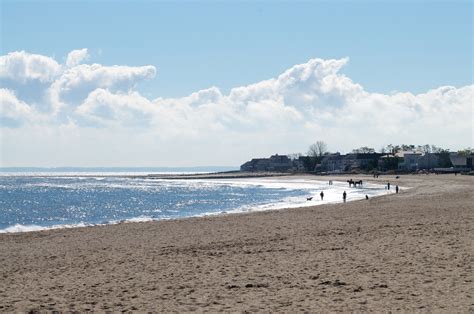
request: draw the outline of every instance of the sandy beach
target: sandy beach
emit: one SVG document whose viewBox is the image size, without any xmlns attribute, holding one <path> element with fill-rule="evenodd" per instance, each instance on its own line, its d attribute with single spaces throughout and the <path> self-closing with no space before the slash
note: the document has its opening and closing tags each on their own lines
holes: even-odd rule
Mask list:
<svg viewBox="0 0 474 314">
<path fill-rule="evenodd" d="M 405 175 L 396 180 L 394 175 L 373 179 L 367 176 L 351 176 L 365 181 L 398 184 L 403 187 L 401 193 L 349 203 L 241 214 L 152 222 L 136 223 L 0 235 L 0 311 L 58 310 L 67 311 L 125 311 L 130 310 L 179 311 L 232 311 L 331 312 L 335 311 L 474 312 L 474 176 L 446 175 Z M 318 177 L 313 179 L 345 181 L 348 177 Z"/>
</svg>

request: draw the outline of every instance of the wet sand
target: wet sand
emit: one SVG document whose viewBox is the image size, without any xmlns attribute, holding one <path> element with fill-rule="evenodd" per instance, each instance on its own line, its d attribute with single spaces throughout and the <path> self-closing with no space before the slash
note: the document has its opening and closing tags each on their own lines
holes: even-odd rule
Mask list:
<svg viewBox="0 0 474 314">
<path fill-rule="evenodd" d="M 395 181 L 394 176 L 381 176 L 377 181 L 413 187 L 396 194 L 354 202 L 294 209 L 157 222 L 137 223 L 13 234 L 0 234 L 0 311 L 55 310 L 98 310 L 213 311 L 326 311 L 474 312 L 474 177 L 457 175 L 406 175 Z M 331 177 L 311 177 L 317 180 L 327 180 Z M 347 177 L 332 177 L 343 182 Z M 352 176 L 366 180 L 373 180 L 363 176 Z"/>
</svg>

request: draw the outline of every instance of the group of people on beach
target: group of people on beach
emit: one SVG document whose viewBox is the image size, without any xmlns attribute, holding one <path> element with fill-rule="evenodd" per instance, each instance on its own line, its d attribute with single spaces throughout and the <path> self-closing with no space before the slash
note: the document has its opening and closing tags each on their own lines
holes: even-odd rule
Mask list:
<svg viewBox="0 0 474 314">
<path fill-rule="evenodd" d="M 347 193 L 345 190 L 342 195 L 343 201 L 345 203 L 347 199 Z M 321 191 L 320 194 L 321 201 L 325 200 L 324 199 L 324 191 Z M 396 185 L 395 188 L 396 194 L 398 194 L 400 190 L 398 185 Z M 387 182 L 386 189 L 389 190 L 390 190 L 391 186 L 390 182 Z M 333 185 L 333 181 L 331 180 L 329 180 L 328 185 Z M 369 196 L 366 194 L 365 196 L 366 200 L 369 200 Z M 378 174 L 374 174 L 374 178 L 378 178 Z M 351 181 L 354 182 L 352 179 L 348 181 L 351 187 Z M 306 199 L 308 200 L 312 200 L 312 197 L 308 198 Z M 398 180 L 398 175 L 397 178 Z M 362 184 L 362 181 L 361 182 Z M 354 185 L 355 187 L 355 184 Z"/>
<path fill-rule="evenodd" d="M 387 182 L 386 189 L 389 190 L 390 190 L 391 186 L 390 182 Z M 399 187 L 397 184 L 395 188 L 396 194 L 400 193 L 399 192 Z"/>
<path fill-rule="evenodd" d="M 347 194 L 345 190 L 343 194 L 343 199 L 344 203 L 346 202 Z M 321 201 L 325 200 L 324 199 L 324 191 L 321 191 L 320 194 Z M 306 199 L 309 201 L 312 200 L 312 197 L 310 197 Z"/>
</svg>

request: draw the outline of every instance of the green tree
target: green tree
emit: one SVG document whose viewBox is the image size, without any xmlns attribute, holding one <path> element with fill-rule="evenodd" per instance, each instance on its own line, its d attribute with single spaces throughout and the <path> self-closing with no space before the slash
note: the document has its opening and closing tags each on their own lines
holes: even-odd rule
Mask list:
<svg viewBox="0 0 474 314">
<path fill-rule="evenodd" d="M 353 153 L 365 153 L 363 154 L 371 153 L 375 153 L 375 149 L 367 147 L 363 146 L 365 147 L 362 147 L 352 150 Z"/>
<path fill-rule="evenodd" d="M 467 157 L 468 156 L 472 154 L 474 154 L 474 150 L 472 148 L 468 147 L 463 149 L 457 152 L 459 155 Z"/>
<path fill-rule="evenodd" d="M 387 144 L 386 151 L 392 154 L 395 154 L 401 151 L 402 150 L 400 146 L 399 145 L 395 145 L 389 144 L 388 146 Z"/>
<path fill-rule="evenodd" d="M 449 157 L 450 152 L 449 151 L 448 149 L 440 149 L 437 153 L 437 154 L 439 158 L 439 166 L 443 168 L 448 168 L 453 166 Z"/>
<path fill-rule="evenodd" d="M 432 152 L 432 146 L 431 146 L 428 144 L 424 145 L 418 145 L 417 149 L 422 152 L 426 154 Z"/>
<path fill-rule="evenodd" d="M 395 156 L 391 157 L 389 156 L 381 159 L 382 161 L 382 168 L 384 171 L 391 170 L 397 170 L 398 168 L 399 160 L 400 162 L 401 158 Z"/>
<path fill-rule="evenodd" d="M 402 144 L 401 146 L 401 150 L 404 151 L 414 151 L 415 149 L 415 145 L 411 144 L 407 145 L 408 144 Z"/>
</svg>

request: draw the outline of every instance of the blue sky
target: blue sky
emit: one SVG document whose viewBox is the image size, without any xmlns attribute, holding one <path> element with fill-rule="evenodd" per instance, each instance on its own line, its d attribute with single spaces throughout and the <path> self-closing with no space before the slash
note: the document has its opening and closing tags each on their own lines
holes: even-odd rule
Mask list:
<svg viewBox="0 0 474 314">
<path fill-rule="evenodd" d="M 236 166 L 253 157 L 264 157 L 276 153 L 305 153 L 309 145 L 319 140 L 327 141 L 330 151 L 347 152 L 362 145 L 378 149 L 387 144 L 432 144 L 454 150 L 473 146 L 473 1 L 321 1 L 301 2 L 239 1 L 227 2 L 213 1 L 169 2 L 147 1 L 18 1 L 0 0 L 1 17 L 0 62 L 0 166 L 116 166 L 158 167 L 163 166 Z"/>
<path fill-rule="evenodd" d="M 108 65 L 120 64 L 135 65 L 152 64 L 158 68 L 157 78 L 143 84 L 138 89 L 152 97 L 171 97 L 183 96 L 200 89 L 217 86 L 225 91 L 233 87 L 248 84 L 273 77 L 295 64 L 306 62 L 310 58 L 336 58 L 349 57 L 351 61 L 343 72 L 368 90 L 387 93 L 393 91 L 421 92 L 437 86 L 446 85 L 462 86 L 472 83 L 472 69 L 473 8 L 472 1 L 371 1 L 255 2 L 236 1 L 230 4 L 216 1 L 173 2 L 143 1 L 2 1 L 2 54 L 19 50 L 62 58 L 71 50 L 85 47 L 89 48 L 92 61 Z"/>
</svg>

